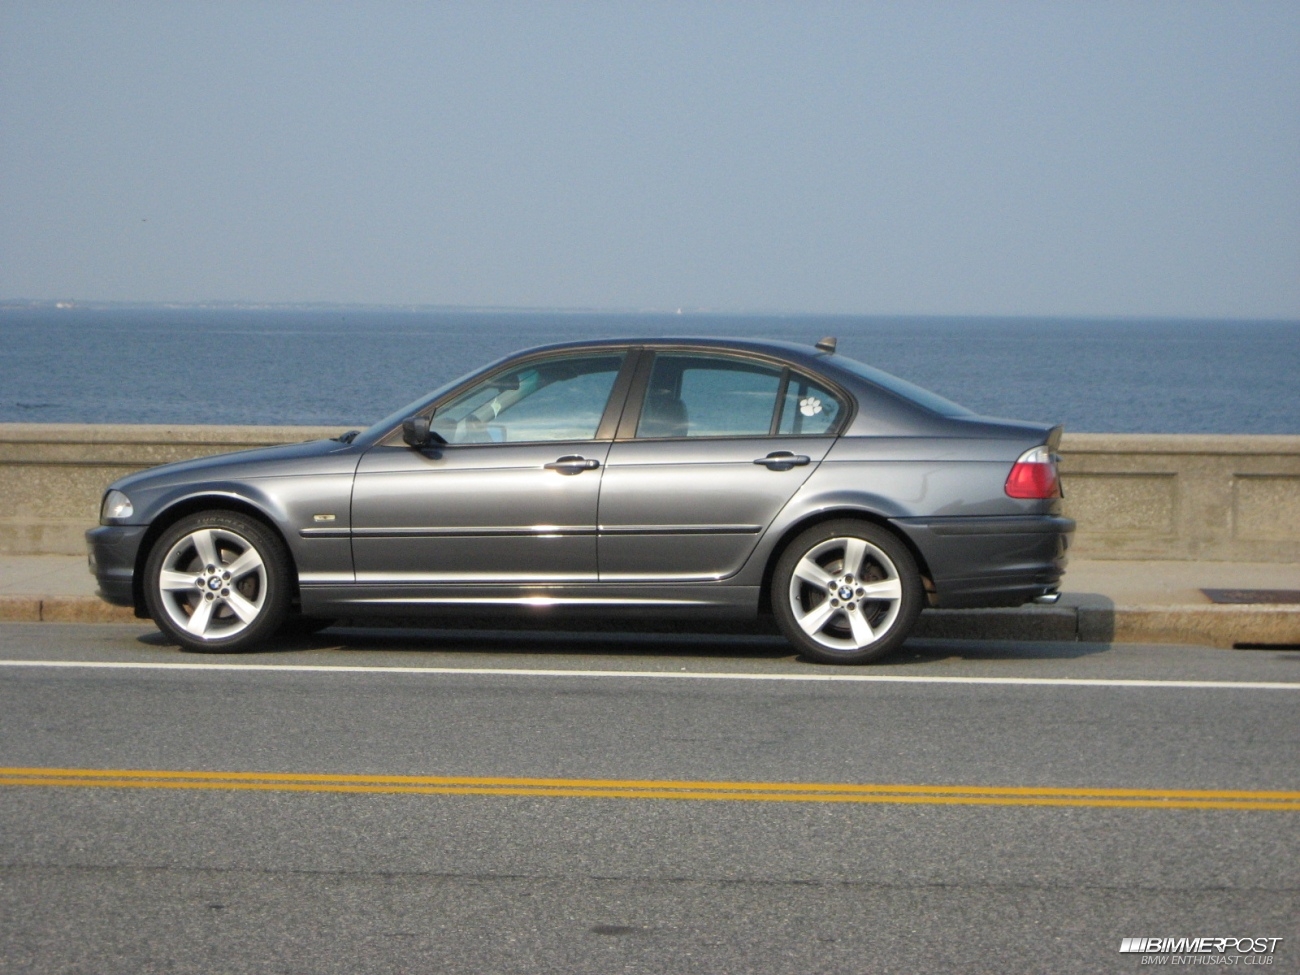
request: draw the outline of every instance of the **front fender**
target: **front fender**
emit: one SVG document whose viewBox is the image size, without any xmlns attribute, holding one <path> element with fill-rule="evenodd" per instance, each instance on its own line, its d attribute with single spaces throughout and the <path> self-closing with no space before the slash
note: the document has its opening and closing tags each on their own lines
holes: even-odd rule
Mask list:
<svg viewBox="0 0 1300 975">
<path fill-rule="evenodd" d="M 277 497 L 256 484 L 230 481 L 217 481 L 198 485 L 188 484 L 166 486 L 151 492 L 134 491 L 132 499 L 137 508 L 132 522 L 152 525 L 178 506 L 190 507 L 192 502 L 211 498 L 219 507 L 221 501 L 232 502 L 253 507 L 265 518 L 277 526 L 286 536 L 297 531 L 289 524 L 289 514 L 284 505 Z M 140 494 L 146 495 L 137 500 Z"/>
<path fill-rule="evenodd" d="M 196 484 L 164 486 L 153 492 L 139 492 L 143 508 L 134 520 L 155 526 L 179 507 L 197 511 L 208 501 L 215 507 L 228 506 L 253 509 L 281 533 L 298 572 L 300 584 L 350 582 L 354 580 L 350 537 L 350 507 L 353 476 L 350 472 L 231 480 L 215 480 Z"/>
</svg>

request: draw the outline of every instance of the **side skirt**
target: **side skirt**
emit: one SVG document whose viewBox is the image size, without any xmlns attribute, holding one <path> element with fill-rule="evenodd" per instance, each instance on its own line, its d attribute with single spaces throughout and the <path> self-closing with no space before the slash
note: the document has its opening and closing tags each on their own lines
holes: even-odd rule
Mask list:
<svg viewBox="0 0 1300 975">
<path fill-rule="evenodd" d="M 321 617 L 494 618 L 545 619 L 606 617 L 676 619 L 753 619 L 758 616 L 759 587 L 706 584 L 663 586 L 632 585 L 492 586 L 398 585 L 301 585 L 302 613 Z"/>
</svg>

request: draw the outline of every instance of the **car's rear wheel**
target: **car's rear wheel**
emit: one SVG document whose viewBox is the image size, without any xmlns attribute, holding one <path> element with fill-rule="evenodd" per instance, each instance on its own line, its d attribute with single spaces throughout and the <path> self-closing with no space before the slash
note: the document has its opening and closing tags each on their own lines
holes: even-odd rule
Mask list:
<svg viewBox="0 0 1300 975">
<path fill-rule="evenodd" d="M 261 522 L 234 511 L 205 511 L 184 518 L 166 530 L 155 543 L 146 562 L 144 589 L 147 606 L 156 624 L 185 649 L 198 652 L 229 653 L 249 651 L 275 633 L 285 619 L 290 599 L 291 562 L 281 540 Z"/>
<path fill-rule="evenodd" d="M 818 524 L 796 537 L 780 557 L 773 576 L 771 599 L 776 619 L 785 637 L 809 658 L 825 663 L 864 663 L 880 659 L 903 643 L 922 608 L 923 590 L 915 560 L 908 549 L 894 534 L 869 522 L 845 519 Z"/>
</svg>

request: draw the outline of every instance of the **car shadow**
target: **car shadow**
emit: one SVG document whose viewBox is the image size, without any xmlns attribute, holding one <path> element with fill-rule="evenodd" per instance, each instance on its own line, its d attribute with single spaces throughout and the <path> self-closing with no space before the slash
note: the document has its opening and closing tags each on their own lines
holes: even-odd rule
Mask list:
<svg viewBox="0 0 1300 975">
<path fill-rule="evenodd" d="M 818 667 L 827 666 L 803 659 L 782 636 L 764 633 L 632 632 L 619 630 L 485 629 L 346 625 L 333 627 L 308 636 L 281 636 L 252 653 L 226 655 L 186 654 L 196 659 L 212 656 L 227 660 L 267 658 L 275 655 L 328 652 L 364 654 L 400 653 L 483 654 L 511 657 L 592 657 L 786 660 Z M 1073 659 L 1107 651 L 1110 644 L 1051 641 L 938 639 L 917 637 L 910 639 L 878 665 L 894 667 L 960 660 L 979 661 Z M 142 634 L 137 642 L 155 648 L 181 649 L 160 632 Z"/>
<path fill-rule="evenodd" d="M 883 662 L 892 665 L 933 663 L 947 660 L 994 661 L 1076 659 L 1106 652 L 1111 649 L 1111 643 L 1067 641 L 949 639 L 913 638 L 905 642 L 902 648 Z"/>
<path fill-rule="evenodd" d="M 688 633 L 639 633 L 624 631 L 513 630 L 346 628 L 340 627 L 324 631 L 313 639 L 328 638 L 339 648 L 372 651 L 420 651 L 480 653 L 513 656 L 592 656 L 795 659 L 796 651 L 780 636 L 762 634 Z"/>
<path fill-rule="evenodd" d="M 782 637 L 756 634 L 635 633 L 614 631 L 519 630 L 373 626 L 338 626 L 307 636 L 278 636 L 262 648 L 246 653 L 226 655 L 193 654 L 197 658 L 220 656 L 226 659 L 267 657 L 275 654 L 329 651 L 364 653 L 478 653 L 521 656 L 594 656 L 795 659 L 795 651 Z M 181 649 L 161 632 L 142 634 L 137 641 L 150 647 Z"/>
</svg>

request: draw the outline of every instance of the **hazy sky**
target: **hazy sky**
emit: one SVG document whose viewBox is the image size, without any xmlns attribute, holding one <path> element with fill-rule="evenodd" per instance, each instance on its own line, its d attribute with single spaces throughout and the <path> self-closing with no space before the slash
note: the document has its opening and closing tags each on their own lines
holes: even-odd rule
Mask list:
<svg viewBox="0 0 1300 975">
<path fill-rule="evenodd" d="M 583 3 L 4 2 L 0 4 L 0 298 L 292 301 L 908 314 L 1153 315 L 1300 318 L 1300 3 L 1233 2 Z"/>
</svg>

